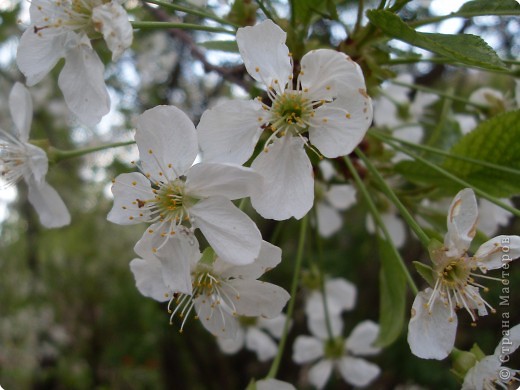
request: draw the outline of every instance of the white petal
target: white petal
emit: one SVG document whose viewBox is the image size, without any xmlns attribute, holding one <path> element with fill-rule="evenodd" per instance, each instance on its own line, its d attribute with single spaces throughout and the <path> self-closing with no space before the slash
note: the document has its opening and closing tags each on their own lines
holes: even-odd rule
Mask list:
<svg viewBox="0 0 520 390">
<path fill-rule="evenodd" d="M 316 205 L 317 223 L 318 231 L 321 236 L 327 238 L 331 236 L 338 231 L 339 231 L 343 224 L 343 220 L 340 213 L 334 208 L 328 205 L 323 202 L 318 202 Z"/>
<path fill-rule="evenodd" d="M 304 143 L 301 139 L 296 137 L 286 136 L 270 145 L 267 152 L 263 151 L 254 161 L 251 167 L 264 177 L 263 190 L 251 195 L 252 204 L 258 213 L 265 218 L 279 220 L 283 220 L 293 217 L 300 219 L 309 211 L 312 206 L 314 198 L 314 181 L 311 163 L 303 147 Z"/>
<path fill-rule="evenodd" d="M 243 279 L 257 279 L 262 275 L 278 265 L 281 261 L 281 249 L 265 241 L 262 240 L 259 254 L 253 263 L 245 265 L 234 265 L 217 258 L 213 266 L 214 271 L 224 279 L 234 278 Z"/>
<path fill-rule="evenodd" d="M 257 326 L 268 331 L 274 338 L 280 339 L 282 335 L 286 320 L 286 316 L 282 313 L 274 318 L 264 318 L 260 317 L 257 321 Z"/>
<path fill-rule="evenodd" d="M 406 226 L 402 220 L 393 212 L 386 212 L 381 214 L 381 218 L 389 233 L 392 242 L 396 247 L 401 248 L 405 244 L 406 240 Z M 369 233 L 375 233 L 375 226 L 373 218 L 370 214 L 367 214 L 366 221 L 366 228 Z M 384 239 L 383 233 L 381 229 L 378 229 L 378 235 Z"/>
<path fill-rule="evenodd" d="M 478 229 L 484 233 L 489 237 L 493 236 L 497 231 L 500 225 L 501 226 L 507 225 L 510 219 L 513 215 L 510 211 L 506 210 L 499 206 L 485 199 L 480 199 L 479 204 L 479 222 Z M 509 206 L 514 207 L 512 202 L 508 199 L 500 199 L 501 201 Z"/>
<path fill-rule="evenodd" d="M 231 200 L 240 199 L 260 190 L 263 178 L 260 174 L 249 168 L 236 165 L 217 163 L 203 163 L 192 166 L 186 174 L 186 185 L 185 189 L 187 194 L 196 196 L 198 198 L 204 198 L 214 196 L 221 196 Z"/>
<path fill-rule="evenodd" d="M 274 379 L 267 379 L 256 382 L 256 390 L 296 390 L 294 386 L 292 384 L 278 380 Z"/>
<path fill-rule="evenodd" d="M 156 106 L 140 115 L 137 120 L 137 129 L 135 137 L 139 152 L 144 172 L 157 181 L 164 181 L 164 177 L 172 179 L 183 175 L 193 163 L 197 155 L 198 149 L 195 127 L 187 115 L 177 108 L 172 106 Z"/>
<path fill-rule="evenodd" d="M 229 295 L 233 297 L 236 311 L 239 315 L 251 317 L 256 317 L 260 316 L 269 318 L 273 318 L 279 315 L 291 296 L 282 288 L 273 284 L 256 280 L 245 280 L 235 279 L 228 282 L 228 285 L 224 285 L 222 289 L 228 291 Z"/>
<path fill-rule="evenodd" d="M 356 91 L 350 96 L 342 95 L 332 102 L 324 104 L 313 112 L 315 112 L 314 117 L 310 119 L 309 137 L 312 144 L 317 147 L 322 154 L 327 157 L 332 158 L 346 155 L 352 152 L 356 146 L 360 143 L 372 121 L 372 106 L 371 99 L 364 95 Z"/>
<path fill-rule="evenodd" d="M 70 224 L 70 215 L 66 206 L 56 190 L 44 181 L 41 183 L 31 180 L 27 180 L 28 188 L 28 198 L 30 203 L 32 204 L 39 216 L 40 221 L 46 228 L 58 228 Z"/>
<path fill-rule="evenodd" d="M 68 40 L 66 32 L 58 31 L 55 29 L 45 29 L 41 30 L 37 33 L 34 32 L 34 25 L 30 25 L 22 35 L 18 48 L 16 61 L 21 72 L 25 75 L 27 85 L 32 86 L 41 81 L 65 54 L 65 42 Z"/>
<path fill-rule="evenodd" d="M 108 221 L 118 224 L 126 225 L 149 221 L 151 217 L 150 216 L 149 204 L 141 202 L 155 199 L 155 195 L 152 191 L 149 180 L 140 173 L 134 172 L 132 173 L 120 174 L 114 181 L 112 188 L 112 192 L 114 196 L 114 204 L 107 217 Z"/>
<path fill-rule="evenodd" d="M 135 279 L 136 285 L 141 294 L 161 302 L 167 301 L 171 298 L 170 291 L 163 281 L 162 276 L 161 265 L 158 260 L 151 258 L 146 260 L 140 259 L 135 259 L 130 262 L 130 267 Z"/>
<path fill-rule="evenodd" d="M 261 103 L 255 100 L 245 101 L 234 101 L 227 101 L 211 109 L 206 110 L 203 114 L 197 127 L 200 145 L 203 161 L 212 162 L 226 162 L 238 164 L 243 164 L 250 158 L 253 152 L 262 131 L 261 126 L 268 121 L 267 113 L 262 108 Z"/>
<path fill-rule="evenodd" d="M 208 297 L 203 295 L 193 299 L 196 312 L 203 326 L 212 334 L 217 337 L 228 338 L 235 338 L 239 328 L 238 320 L 229 312 L 227 307 L 223 307 L 222 303 L 218 304 L 213 298 L 215 297 Z"/>
<path fill-rule="evenodd" d="M 477 264 L 484 273 L 489 269 L 496 269 L 500 268 L 511 261 L 520 257 L 520 236 L 509 236 L 501 235 L 490 240 L 481 245 L 474 256 L 477 260 Z"/>
<path fill-rule="evenodd" d="M 520 324 L 510 328 L 508 334 L 504 335 L 504 336 L 499 343 L 494 352 L 494 357 L 502 357 L 502 360 L 504 360 L 504 356 L 512 354 L 520 347 Z"/>
<path fill-rule="evenodd" d="M 301 61 L 301 67 L 302 73 L 299 77 L 303 90 L 308 89 L 308 92 L 315 101 L 324 100 L 331 100 L 345 94 L 355 97 L 354 92 L 359 95 L 359 90 L 366 90 L 363 74 L 360 67 L 345 54 L 340 52 L 328 49 L 320 49 L 311 51 L 304 55 Z"/>
<path fill-rule="evenodd" d="M 256 80 L 263 83 L 268 87 L 272 87 L 278 92 L 283 92 L 285 84 L 289 81 L 289 77 L 292 76 L 292 66 L 289 54 L 289 50 L 285 43 L 286 39 L 286 33 L 272 21 L 268 19 L 252 27 L 239 28 L 236 35 L 236 39 L 240 53 L 244 61 L 248 73 Z"/>
<path fill-rule="evenodd" d="M 207 240 L 219 257 L 228 262 L 239 265 L 250 264 L 257 258 L 260 250 L 262 240 L 260 232 L 252 220 L 243 212 L 233 205 L 233 203 L 227 199 L 219 197 L 213 197 L 200 201 L 189 210 L 193 225 L 201 230 Z"/>
<path fill-rule="evenodd" d="M 160 260 L 163 278 L 165 285 L 172 291 L 191 295 L 192 291 L 191 264 L 195 263 L 200 259 L 201 255 L 199 250 L 198 243 L 194 238 L 186 236 L 182 234 L 176 234 L 169 238 L 161 250 L 157 251 L 155 256 Z"/>
<path fill-rule="evenodd" d="M 115 1 L 113 1 L 93 8 L 92 21 L 94 24 L 96 30 L 102 33 L 106 43 L 112 54 L 112 60 L 115 61 L 120 57 L 124 50 L 131 46 L 133 37 L 133 29 L 128 18 L 128 15 L 123 7 Z"/>
<path fill-rule="evenodd" d="M 416 297 L 413 304 L 411 317 L 408 328 L 408 340 L 412 353 L 417 356 L 424 359 L 434 359 L 441 360 L 448 356 L 454 345 L 457 326 L 457 316 L 451 317 L 450 308 L 442 302 L 438 300 L 434 303 L 431 312 L 425 307 L 431 294 L 432 290 L 428 289 L 419 293 Z"/>
<path fill-rule="evenodd" d="M 309 377 L 309 382 L 319 389 L 322 389 L 325 385 L 330 377 L 333 365 L 331 360 L 325 359 L 318 362 L 312 366 L 308 373 Z"/>
<path fill-rule="evenodd" d="M 342 278 L 333 278 L 325 281 L 325 289 L 326 291 L 329 309 L 333 313 L 339 313 L 345 310 L 352 310 L 355 306 L 357 295 L 357 290 L 354 284 Z"/>
<path fill-rule="evenodd" d="M 292 360 L 296 363 L 299 364 L 307 363 L 315 360 L 323 356 L 324 351 L 323 346 L 323 341 L 314 337 L 306 336 L 297 336 L 294 343 L 293 348 Z"/>
<path fill-rule="evenodd" d="M 244 347 L 245 341 L 245 333 L 243 328 L 238 328 L 236 333 L 235 338 L 225 338 L 217 337 L 216 340 L 220 350 L 226 354 L 235 354 Z"/>
<path fill-rule="evenodd" d="M 339 210 L 345 210 L 347 209 L 356 203 L 356 190 L 354 186 L 344 184 L 346 185 L 331 185 L 329 190 L 325 193 L 326 200 L 334 207 Z"/>
<path fill-rule="evenodd" d="M 308 317 L 308 327 L 311 334 L 323 340 L 329 339 L 329 331 L 326 319 L 323 315 L 323 317 Z M 342 334 L 343 330 L 343 321 L 341 315 L 329 315 L 328 319 L 330 324 L 331 332 L 333 337 L 338 337 Z"/>
<path fill-rule="evenodd" d="M 29 133 L 30 131 L 33 113 L 33 106 L 31 96 L 26 87 L 17 81 L 13 87 L 9 95 L 9 110 L 14 123 L 18 131 L 18 138 L 25 143 L 29 140 Z"/>
<path fill-rule="evenodd" d="M 30 172 L 30 176 L 38 183 L 43 183 L 48 170 L 48 160 L 46 152 L 42 149 L 32 144 L 26 143 L 25 146 L 26 152 L 29 157 L 27 161 L 27 165 Z"/>
<path fill-rule="evenodd" d="M 352 331 L 346 342 L 346 349 L 356 355 L 365 356 L 377 354 L 382 349 L 373 345 L 379 333 L 379 325 L 369 320 L 367 320 L 358 324 Z"/>
<path fill-rule="evenodd" d="M 444 244 L 450 250 L 445 254 L 448 256 L 460 256 L 468 249 L 472 240 L 476 233 L 478 216 L 478 209 L 476 199 L 472 189 L 467 188 L 460 191 L 453 200 L 449 208 L 447 223 L 448 232 L 445 237 Z"/>
<path fill-rule="evenodd" d="M 363 359 L 350 357 L 347 356 L 340 359 L 337 364 L 339 370 L 343 378 L 346 382 L 358 387 L 363 387 L 369 384 L 379 375 L 381 370 L 378 366 Z"/>
<path fill-rule="evenodd" d="M 104 80 L 104 66 L 97 54 L 92 48 L 88 40 L 88 45 L 82 42 L 76 47 L 69 49 L 66 54 L 65 64 L 59 76 L 58 81 L 59 86 L 64 95 L 65 101 L 70 110 L 79 118 L 79 120 L 89 126 L 93 126 L 100 122 L 102 117 L 108 113 L 110 108 L 110 100 Z"/>
<path fill-rule="evenodd" d="M 251 327 L 247 329 L 246 336 L 246 348 L 256 353 L 257 357 L 260 362 L 264 362 L 273 358 L 277 353 L 278 348 L 275 342 L 265 333 L 255 327 Z"/>
</svg>

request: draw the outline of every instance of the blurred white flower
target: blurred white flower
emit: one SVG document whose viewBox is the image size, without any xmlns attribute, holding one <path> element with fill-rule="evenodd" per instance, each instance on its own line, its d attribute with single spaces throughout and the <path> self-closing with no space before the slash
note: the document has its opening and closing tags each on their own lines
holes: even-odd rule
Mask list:
<svg viewBox="0 0 520 390">
<path fill-rule="evenodd" d="M 299 364 L 314 363 L 308 373 L 308 381 L 318 389 L 324 388 L 331 374 L 333 368 L 337 370 L 346 382 L 357 387 L 363 387 L 368 385 L 380 374 L 380 367 L 357 356 L 370 356 L 380 352 L 380 348 L 373 346 L 379 332 L 379 326 L 373 322 L 368 320 L 360 323 L 356 326 L 346 340 L 339 336 L 341 329 L 334 333 L 332 340 L 321 334 L 310 336 L 298 336 L 293 346 L 293 361 Z M 315 327 L 311 325 L 314 320 L 309 319 L 309 327 L 312 333 Z"/>
<path fill-rule="evenodd" d="M 480 295 L 480 289 L 486 289 L 483 285 L 476 281 L 481 275 L 474 272 L 478 267 L 483 274 L 492 269 L 497 269 L 520 256 L 520 236 L 498 236 L 482 244 L 473 256 L 468 256 L 468 249 L 477 229 L 478 211 L 476 199 L 472 189 L 464 189 L 457 194 L 450 205 L 447 221 L 447 232 L 442 247 L 432 250 L 433 272 L 434 281 L 432 287 L 420 292 L 415 298 L 412 308 L 412 313 L 408 328 L 408 342 L 412 351 L 416 356 L 426 359 L 444 359 L 452 350 L 456 336 L 457 322 L 456 309 L 464 308 L 475 322 L 478 315 L 482 316 L 487 314 L 487 308 L 494 310 Z"/>
<path fill-rule="evenodd" d="M 248 317 L 238 317 L 240 325 L 234 338 L 218 338 L 216 339 L 220 349 L 227 354 L 235 354 L 244 347 L 256 353 L 258 360 L 264 362 L 275 357 L 278 350 L 278 346 L 275 339 L 279 339 L 282 335 L 286 316 L 282 314 L 274 318 Z"/>
<path fill-rule="evenodd" d="M 300 60 L 301 69 L 296 80 L 293 79 L 293 61 L 285 43 L 286 33 L 269 19 L 253 27 L 238 28 L 236 37 L 238 46 L 248 72 L 255 80 L 264 84 L 271 102 L 270 106 L 258 100 L 227 102 L 204 113 L 198 126 L 203 160 L 243 164 L 250 158 L 263 131 L 267 130 L 270 134 L 261 152 L 250 166 L 264 176 L 263 189 L 251 195 L 252 206 L 265 218 L 283 220 L 292 217 L 300 219 L 309 211 L 313 204 L 314 192 L 312 166 L 304 147 L 316 153 L 316 149 L 326 157 L 333 158 L 349 154 L 363 138 L 372 120 L 372 105 L 367 93 L 361 68 L 345 54 L 333 50 L 321 49 L 309 52 Z"/>
<path fill-rule="evenodd" d="M 406 240 L 406 226 L 404 222 L 399 218 L 395 210 L 393 208 L 392 211 L 382 212 L 380 215 L 383 222 L 390 236 L 392 242 L 397 248 L 401 248 L 405 244 Z M 374 220 L 371 214 L 367 214 L 365 225 L 368 233 L 375 234 L 376 230 Z M 385 238 L 380 228 L 377 228 L 378 234 L 383 240 Z"/>
<path fill-rule="evenodd" d="M 0 180 L 9 186 L 17 182 L 23 177 L 28 187 L 28 200 L 34 207 L 39 216 L 40 221 L 45 227 L 52 228 L 61 227 L 70 223 L 70 215 L 65 204 L 55 189 L 48 184 L 45 179 L 48 169 L 48 159 L 45 151 L 29 142 L 29 134 L 31 126 L 33 111 L 32 101 L 28 90 L 21 83 L 16 83 L 12 89 L 9 98 L 9 107 L 15 127 L 15 134 L 0 129 Z"/>
</svg>

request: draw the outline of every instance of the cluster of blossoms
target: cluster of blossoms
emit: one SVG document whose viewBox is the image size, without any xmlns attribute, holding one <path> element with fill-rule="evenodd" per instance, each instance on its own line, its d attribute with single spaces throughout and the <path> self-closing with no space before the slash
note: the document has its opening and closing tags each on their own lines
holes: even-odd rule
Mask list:
<svg viewBox="0 0 520 390">
<path fill-rule="evenodd" d="M 249 197 L 253 208 L 264 218 L 278 220 L 301 219 L 316 205 L 316 227 L 321 236 L 330 237 L 343 225 L 339 213 L 356 203 L 356 189 L 348 184 L 329 184 L 333 174 L 325 161 L 320 165 L 322 181 L 316 180 L 309 153 L 332 159 L 350 154 L 359 145 L 372 121 L 372 105 L 360 67 L 344 53 L 326 49 L 312 50 L 295 62 L 285 42 L 287 34 L 270 19 L 255 26 L 238 29 L 236 40 L 248 74 L 265 87 L 265 95 L 249 101 L 229 101 L 203 113 L 197 128 L 184 112 L 174 106 L 156 106 L 137 117 L 135 138 L 140 158 L 137 172 L 120 174 L 113 182 L 114 203 L 107 220 L 120 225 L 149 224 L 134 249 L 138 257 L 129 263 L 139 291 L 145 296 L 168 304 L 171 322 L 179 316 L 181 332 L 192 313 L 217 340 L 222 350 L 232 354 L 244 346 L 255 351 L 260 361 L 272 359 L 278 350 L 274 338 L 280 338 L 287 320 L 281 311 L 291 297 L 283 288 L 257 279 L 282 261 L 281 249 L 264 241 L 254 221 L 232 202 Z M 62 57 L 66 59 L 58 81 L 69 109 L 86 125 L 96 125 L 108 111 L 110 106 L 101 60 L 92 47 L 91 40 L 102 36 L 115 61 L 132 43 L 132 28 L 125 10 L 116 0 L 36 0 L 31 3 L 31 25 L 21 38 L 16 60 L 30 87 L 41 81 Z M 444 244 L 432 249 L 431 285 L 415 297 L 407 337 L 413 354 L 425 359 L 443 359 L 453 350 L 457 326 L 456 309 L 464 308 L 474 321 L 494 308 L 480 295 L 486 289 L 476 278 L 504 264 L 520 256 L 520 236 L 498 236 L 484 243 L 471 257 L 467 252 L 477 229 L 477 203 L 472 190 L 462 190 L 451 203 Z M 299 364 L 313 363 L 307 375 L 310 383 L 320 389 L 325 386 L 334 368 L 352 386 L 367 387 L 380 373 L 379 367 L 359 357 L 377 354 L 381 348 L 374 346 L 380 327 L 372 321 L 361 321 L 347 338 L 343 337 L 343 312 L 355 307 L 356 287 L 340 278 L 325 281 L 324 293 L 316 291 L 309 295 L 305 309 L 311 336 L 297 336 L 293 350 L 293 360 Z M 49 162 L 45 151 L 28 142 L 33 106 L 28 92 L 20 83 L 15 85 L 8 101 L 16 132 L 0 131 L 0 174 L 8 185 L 22 178 L 28 183 L 29 199 L 46 227 L 61 227 L 71 221 L 66 207 L 56 191 L 45 182 Z M 375 114 L 378 126 L 395 127 L 420 120 L 423 108 L 433 103 L 433 96 L 420 94 L 406 113 L 407 89 L 400 87 L 388 90 Z M 472 389 L 472 382 L 494 382 L 493 376 L 479 377 L 483 371 L 496 375 L 496 362 L 484 359 L 467 374 L 465 386 Z M 381 217 L 391 228 L 395 247 L 403 246 L 406 236 L 404 226 L 392 209 Z M 406 133 L 394 137 L 421 140 L 421 127 L 411 126 Z M 256 383 L 259 389 L 290 387 L 272 379 Z M 367 231 L 376 232 L 373 221 L 367 219 Z M 203 236 L 208 247 L 201 251 L 199 237 Z M 394 164 L 405 157 L 396 154 Z M 250 167 L 242 166 L 253 158 Z"/>
</svg>

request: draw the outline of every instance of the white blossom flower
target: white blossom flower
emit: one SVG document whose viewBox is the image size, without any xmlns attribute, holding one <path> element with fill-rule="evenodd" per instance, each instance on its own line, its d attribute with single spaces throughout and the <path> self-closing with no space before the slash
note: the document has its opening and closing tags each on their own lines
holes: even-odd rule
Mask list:
<svg viewBox="0 0 520 390">
<path fill-rule="evenodd" d="M 315 185 L 317 194 L 316 199 L 316 206 L 317 226 L 319 234 L 323 237 L 327 238 L 339 231 L 343 224 L 343 221 L 341 212 L 346 210 L 356 203 L 356 190 L 354 186 L 347 184 L 333 184 L 322 189 L 323 183 L 317 181 Z"/>
<path fill-rule="evenodd" d="M 457 326 L 456 308 L 464 308 L 475 322 L 478 315 L 486 315 L 488 308 L 494 312 L 492 307 L 480 294 L 480 290 L 487 291 L 486 287 L 476 281 L 476 278 L 490 278 L 474 272 L 478 268 L 483 274 L 489 270 L 499 268 L 520 256 L 520 236 L 498 236 L 482 244 L 473 256 L 469 256 L 468 249 L 477 229 L 478 210 L 474 192 L 470 189 L 464 189 L 457 194 L 450 205 L 447 221 L 447 233 L 442 247 L 431 251 L 434 265 L 432 274 L 434 278 L 432 287 L 420 292 L 415 298 L 412 308 L 412 313 L 408 328 L 408 340 L 411 350 L 416 356 L 427 359 L 444 359 L 453 348 Z"/>
<path fill-rule="evenodd" d="M 400 248 L 405 244 L 406 240 L 406 226 L 404 222 L 398 217 L 397 212 L 393 207 L 390 211 L 383 212 L 380 214 L 382 221 L 387 229 L 390 236 L 392 242 L 395 247 Z M 368 233 L 374 234 L 376 231 L 376 227 L 373 218 L 371 214 L 367 214 L 365 223 L 366 227 Z M 377 230 L 379 236 L 383 239 L 385 239 L 384 235 L 381 229 L 379 227 Z"/>
<path fill-rule="evenodd" d="M 245 264 L 253 262 L 260 250 L 261 240 L 260 232 L 252 220 L 234 205 L 231 200 L 242 198 L 253 192 L 261 182 L 261 176 L 248 168 L 226 164 L 212 163 L 200 163 L 192 166 L 197 156 L 198 150 L 196 131 L 192 122 L 182 111 L 172 106 L 159 106 L 144 112 L 137 120 L 136 141 L 140 154 L 142 174 L 137 172 L 119 175 L 115 180 L 112 189 L 114 196 L 114 205 L 108 216 L 109 221 L 123 225 L 144 222 L 152 223 L 140 240 L 152 241 L 151 248 L 156 252 L 172 237 L 183 223 L 189 223 L 193 229 L 199 228 L 218 255 L 227 261 L 236 264 Z"/>
<path fill-rule="evenodd" d="M 109 1 L 97 0 L 32 0 L 30 8 L 31 24 L 22 35 L 17 54 L 17 62 L 18 66 L 27 79 L 27 85 L 32 86 L 43 79 L 61 58 L 65 58 L 65 64 L 59 76 L 58 83 L 69 109 L 83 122 L 88 125 L 96 125 L 109 110 L 110 101 L 103 77 L 104 68 L 103 64 L 90 43 L 90 39 L 98 38 L 101 34 L 112 53 L 112 60 L 117 60 L 125 49 L 131 45 L 133 32 L 126 11 L 116 0 Z"/>
<path fill-rule="evenodd" d="M 134 259 L 130 264 L 139 291 L 144 295 L 163 302 L 169 301 L 169 308 L 176 306 L 171 312 L 171 322 L 177 315 L 182 319 L 181 332 L 193 309 L 205 328 L 217 337 L 228 338 L 235 338 L 239 327 L 238 316 L 274 318 L 278 316 L 290 297 L 284 289 L 273 284 L 257 280 L 262 274 L 278 265 L 281 260 L 281 249 L 263 241 L 261 250 L 255 262 L 251 264 L 238 266 L 228 263 L 213 255 L 201 257 L 198 247 L 189 237 L 178 235 L 166 243 L 167 250 L 158 256 L 153 255 L 148 251 L 136 246 L 136 252 L 144 259 Z M 189 264 L 189 274 L 191 285 L 188 292 L 185 291 L 185 284 L 180 275 L 184 270 L 179 271 L 187 260 Z M 185 259 L 179 259 L 180 255 Z"/>
<path fill-rule="evenodd" d="M 252 389 L 259 390 L 295 390 L 295 387 L 291 384 L 287 382 L 282 381 L 275 379 L 269 378 L 271 379 L 266 379 L 258 381 L 255 383 L 255 387 Z M 250 390 L 249 387 L 245 390 Z"/>
<path fill-rule="evenodd" d="M 505 390 L 509 389 L 508 384 L 512 384 L 516 381 L 518 386 L 519 378 L 516 376 L 520 371 L 502 366 L 510 360 L 510 355 L 516 351 L 520 345 L 520 325 L 517 325 L 512 328 L 504 331 L 506 333 L 497 346 L 493 355 L 486 356 L 468 371 L 464 379 L 462 390 L 494 390 L 498 386 Z"/>
<path fill-rule="evenodd" d="M 28 200 L 34 207 L 39 216 L 40 221 L 45 227 L 52 228 L 61 227 L 70 223 L 70 215 L 63 201 L 55 189 L 48 184 L 45 179 L 48 169 L 48 159 L 45 151 L 29 142 L 29 135 L 33 114 L 32 101 L 28 90 L 21 83 L 16 83 L 12 89 L 9 98 L 9 107 L 15 127 L 15 134 L 0 129 L 0 180 L 7 185 L 11 185 L 23 178 L 28 185 Z"/>
<path fill-rule="evenodd" d="M 328 315 L 332 317 L 340 317 L 342 313 L 353 309 L 356 303 L 357 295 L 357 290 L 355 285 L 343 278 L 337 278 L 327 279 L 324 284 Z M 323 296 L 320 290 L 313 290 L 306 299 L 305 308 L 305 312 L 308 318 L 314 320 L 325 319 L 325 314 Z"/>
<path fill-rule="evenodd" d="M 357 387 L 363 387 L 368 385 L 380 374 L 380 367 L 357 356 L 369 356 L 379 353 L 380 349 L 373 346 L 379 332 L 379 326 L 371 321 L 367 320 L 358 324 L 346 340 L 339 336 L 340 330 L 330 339 L 320 333 L 314 336 L 297 336 L 293 348 L 293 361 L 299 364 L 315 362 L 310 369 L 308 373 L 309 382 L 318 389 L 322 389 L 328 380 L 334 367 L 346 382 Z M 310 325 L 311 333 L 315 327 Z M 310 318 L 309 325 L 314 321 Z"/>
<path fill-rule="evenodd" d="M 282 335 L 286 317 L 285 315 L 281 314 L 274 318 L 248 317 L 237 317 L 240 325 L 234 338 L 217 338 L 217 344 L 222 351 L 227 354 L 234 354 L 245 347 L 249 350 L 255 352 L 259 361 L 264 362 L 273 358 L 276 356 L 278 349 L 277 342 L 273 339 L 280 339 Z"/>
<path fill-rule="evenodd" d="M 240 28 L 237 32 L 237 43 L 248 73 L 257 81 L 265 84 L 271 104 L 267 105 L 258 100 L 227 102 L 205 112 L 202 117 L 198 127 L 203 158 L 207 161 L 227 161 L 243 165 L 251 156 L 263 130 L 270 133 L 262 151 L 250 166 L 265 177 L 263 189 L 251 196 L 253 207 L 265 218 L 283 220 L 292 217 L 301 218 L 312 208 L 314 193 L 312 166 L 304 146 L 316 153 L 316 149 L 326 157 L 333 158 L 350 153 L 361 141 L 372 120 L 372 108 L 371 101 L 366 92 L 363 76 L 359 66 L 346 55 L 332 50 L 322 49 L 309 52 L 301 60 L 301 69 L 296 80 L 293 79 L 293 65 L 291 55 L 285 43 L 286 33 L 269 19 L 253 27 Z"/>
</svg>

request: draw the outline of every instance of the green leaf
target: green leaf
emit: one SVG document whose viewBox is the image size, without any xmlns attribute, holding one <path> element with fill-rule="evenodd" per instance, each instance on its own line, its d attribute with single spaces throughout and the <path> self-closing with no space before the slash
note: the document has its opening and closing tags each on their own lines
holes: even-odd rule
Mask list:
<svg viewBox="0 0 520 390">
<path fill-rule="evenodd" d="M 455 14 L 467 14 L 490 15 L 520 15 L 520 5 L 517 1 L 513 0 L 473 0 L 475 1 L 470 1 L 462 5 L 460 9 Z"/>
<path fill-rule="evenodd" d="M 474 130 L 462 138 L 451 148 L 450 153 L 513 168 L 520 170 L 520 134 L 520 109 L 495 116 L 488 120 L 483 122 Z M 451 158 L 447 158 L 443 164 L 443 168 L 494 196 L 501 197 L 509 197 L 520 193 L 520 177 L 513 174 L 499 171 L 468 162 Z"/>
<path fill-rule="evenodd" d="M 418 32 L 411 28 L 400 18 L 396 15 L 388 11 L 382 10 L 368 10 L 367 15 L 372 24 L 378 27 L 391 37 L 432 52 L 447 58 L 467 65 L 496 70 L 508 70 L 492 48 L 483 40 L 477 36 L 469 34 L 457 34 L 457 35 L 433 33 L 424 33 Z"/>
<path fill-rule="evenodd" d="M 400 260 L 395 254 L 391 247 L 392 244 L 382 239 L 378 239 L 378 244 L 381 262 L 380 275 L 380 311 L 379 316 L 380 332 L 376 341 L 376 345 L 383 347 L 390 345 L 398 338 L 402 331 L 405 317 L 406 301 L 406 277 L 400 265 Z"/>
<path fill-rule="evenodd" d="M 417 271 L 426 281 L 430 286 L 434 286 L 435 282 L 435 278 L 433 269 L 429 266 L 423 263 L 416 261 L 413 262 L 413 263 Z"/>
<path fill-rule="evenodd" d="M 292 9 L 296 23 L 299 25 L 307 26 L 316 20 L 322 18 L 329 18 L 336 21 L 339 17 L 337 13 L 335 1 L 333 0 L 296 0 L 292 2 L 294 8 Z"/>
<path fill-rule="evenodd" d="M 206 48 L 206 49 L 226 52 L 237 53 L 239 52 L 237 44 L 235 40 L 231 41 L 207 41 L 199 43 L 199 45 Z"/>
</svg>

